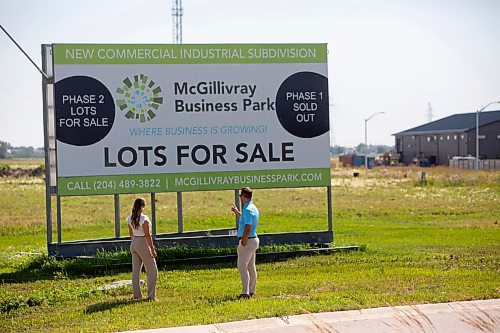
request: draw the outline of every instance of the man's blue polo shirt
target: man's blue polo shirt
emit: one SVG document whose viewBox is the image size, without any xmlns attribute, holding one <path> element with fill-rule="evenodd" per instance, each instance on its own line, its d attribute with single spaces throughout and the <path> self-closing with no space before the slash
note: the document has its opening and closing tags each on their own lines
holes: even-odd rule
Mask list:
<svg viewBox="0 0 500 333">
<path fill-rule="evenodd" d="M 259 212 L 256 206 L 250 201 L 243 206 L 241 214 L 239 218 L 238 229 L 237 237 L 242 237 L 246 223 L 247 224 L 251 225 L 251 229 L 249 237 L 257 237 L 256 230 L 258 224 L 259 216 Z"/>
</svg>

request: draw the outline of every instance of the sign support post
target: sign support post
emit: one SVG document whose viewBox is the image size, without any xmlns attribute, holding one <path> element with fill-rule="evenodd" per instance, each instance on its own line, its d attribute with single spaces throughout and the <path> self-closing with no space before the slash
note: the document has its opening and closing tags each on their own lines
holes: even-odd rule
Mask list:
<svg viewBox="0 0 500 333">
<path fill-rule="evenodd" d="M 183 209 L 182 211 L 183 205 L 182 192 L 177 192 L 177 203 L 178 221 L 178 233 L 182 233 L 184 232 L 183 221 Z"/>
<path fill-rule="evenodd" d="M 120 238 L 120 205 L 119 194 L 114 194 L 114 201 L 115 221 L 115 238 Z"/>
<path fill-rule="evenodd" d="M 151 202 L 152 220 L 152 236 L 153 240 L 156 240 L 157 232 L 156 210 L 156 195 L 155 193 L 151 193 Z"/>
<path fill-rule="evenodd" d="M 52 211 L 51 188 L 50 155 L 49 133 L 48 124 L 49 120 L 48 111 L 48 91 L 47 87 L 52 78 L 48 77 L 45 75 L 42 78 L 43 113 L 44 130 L 45 174 L 45 186 L 46 216 L 47 238 L 47 244 L 52 243 Z M 42 45 L 42 72 L 47 73 L 47 65 L 49 60 L 47 56 L 51 50 L 49 45 Z M 50 61 L 51 63 L 51 56 Z"/>
</svg>

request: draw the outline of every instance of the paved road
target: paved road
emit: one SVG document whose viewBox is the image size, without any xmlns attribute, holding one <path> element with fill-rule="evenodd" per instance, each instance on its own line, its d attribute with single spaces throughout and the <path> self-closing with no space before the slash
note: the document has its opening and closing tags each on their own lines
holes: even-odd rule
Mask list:
<svg viewBox="0 0 500 333">
<path fill-rule="evenodd" d="M 474 333 L 500 333 L 500 298 L 491 300 L 470 301 L 435 304 L 425 304 L 412 306 L 385 307 L 360 310 L 332 312 L 260 319 L 196 326 L 191 326 L 132 331 L 138 333 L 242 333 L 250 332 L 265 333 L 290 333 L 315 332 L 338 333 Z"/>
</svg>

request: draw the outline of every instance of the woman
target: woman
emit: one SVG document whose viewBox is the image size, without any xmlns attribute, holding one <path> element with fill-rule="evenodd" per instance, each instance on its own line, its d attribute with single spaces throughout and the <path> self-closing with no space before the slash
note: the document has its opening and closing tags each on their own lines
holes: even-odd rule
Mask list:
<svg viewBox="0 0 500 333">
<path fill-rule="evenodd" d="M 140 287 L 140 273 L 144 264 L 147 276 L 148 301 L 155 301 L 155 295 L 158 272 L 155 258 L 157 256 L 150 232 L 151 228 L 151 222 L 147 215 L 142 214 L 146 204 L 144 198 L 137 198 L 134 203 L 131 214 L 127 218 L 127 222 L 131 243 L 130 248 L 132 255 L 132 282 L 134 294 L 134 299 L 142 299 Z"/>
</svg>

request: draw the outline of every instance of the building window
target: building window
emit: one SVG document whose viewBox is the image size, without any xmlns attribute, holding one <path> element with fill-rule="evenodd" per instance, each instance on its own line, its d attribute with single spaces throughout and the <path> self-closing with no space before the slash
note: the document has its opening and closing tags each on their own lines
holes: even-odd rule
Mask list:
<svg viewBox="0 0 500 333">
<path fill-rule="evenodd" d="M 481 139 L 486 139 L 486 135 L 479 135 L 478 138 Z"/>
<path fill-rule="evenodd" d="M 500 134 L 497 134 L 497 139 L 500 139 Z"/>
<path fill-rule="evenodd" d="M 455 133 L 454 138 L 454 140 L 457 140 L 458 137 Z"/>
<path fill-rule="evenodd" d="M 430 136 L 427 136 L 427 142 L 430 142 L 432 140 Z M 498 136 L 499 138 L 500 136 L 500 135 Z"/>
<path fill-rule="evenodd" d="M 408 144 L 408 148 L 411 148 L 411 144 Z"/>
<path fill-rule="evenodd" d="M 447 140 L 450 140 L 450 136 L 448 134 L 447 136 Z"/>
<path fill-rule="evenodd" d="M 463 134 L 461 134 L 460 138 L 463 139 L 465 139 L 465 135 Z"/>
<path fill-rule="evenodd" d="M 414 140 L 415 138 L 415 136 L 412 136 L 411 139 Z"/>
<path fill-rule="evenodd" d="M 441 142 L 443 140 L 443 136 L 441 136 L 440 138 Z"/>
</svg>

